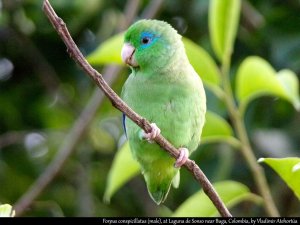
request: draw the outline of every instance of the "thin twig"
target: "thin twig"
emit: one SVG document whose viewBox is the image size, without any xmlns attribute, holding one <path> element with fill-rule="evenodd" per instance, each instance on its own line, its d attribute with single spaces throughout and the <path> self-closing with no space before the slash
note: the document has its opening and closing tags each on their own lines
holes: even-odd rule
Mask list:
<svg viewBox="0 0 300 225">
<path fill-rule="evenodd" d="M 43 7 L 45 13 L 60 36 L 66 45 L 69 53 L 72 58 L 85 72 L 88 76 L 94 80 L 99 87 L 105 94 L 110 100 L 113 105 L 114 106 L 125 114 L 129 118 L 148 133 L 151 129 L 150 123 L 144 118 L 140 116 L 127 106 L 121 99 L 107 84 L 104 80 L 101 74 L 91 67 L 82 54 L 79 50 L 69 33 L 63 20 L 57 16 L 54 10 L 50 4 L 48 0 L 45 0 Z M 196 164 L 193 160 L 187 160 L 184 166 L 192 173 L 195 178 L 202 186 L 203 190 L 208 196 L 216 207 L 219 212 L 221 216 L 228 217 L 232 216 L 218 195 L 214 188 L 205 175 Z M 173 146 L 161 135 L 160 135 L 155 138 L 155 141 L 173 157 L 178 159 L 179 151 Z"/>
<path fill-rule="evenodd" d="M 28 135 L 29 131 L 11 131 L 0 135 L 0 150 L 1 150 L 6 147 L 13 144 L 17 144 L 21 143 L 26 135 L 27 133 Z"/>
<path fill-rule="evenodd" d="M 130 0 L 132 1 L 128 1 L 127 5 L 125 7 L 124 12 L 125 16 L 123 20 L 121 20 L 121 22 L 118 28 L 117 29 L 118 32 L 123 31 L 127 28 L 134 19 L 136 16 L 139 6 L 141 2 L 140 0 Z"/>
</svg>

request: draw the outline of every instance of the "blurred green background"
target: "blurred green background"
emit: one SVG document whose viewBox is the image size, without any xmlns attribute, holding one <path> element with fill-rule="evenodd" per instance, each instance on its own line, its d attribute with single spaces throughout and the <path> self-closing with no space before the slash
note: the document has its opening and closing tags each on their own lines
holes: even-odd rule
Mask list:
<svg viewBox="0 0 300 225">
<path fill-rule="evenodd" d="M 121 122 L 121 113 L 112 107 L 107 99 L 99 99 L 95 84 L 81 71 L 69 57 L 65 47 L 43 12 L 41 0 L 0 0 L 0 203 L 8 203 L 14 205 L 45 170 L 50 163 L 54 161 L 52 169 L 58 169 L 58 174 L 34 201 L 29 209 L 23 212 L 22 216 L 165 216 L 175 209 L 188 197 L 199 190 L 199 186 L 190 174 L 183 169 L 180 188 L 176 190 L 172 189 L 164 206 L 157 207 L 149 197 L 142 176 L 136 177 L 119 190 L 112 198 L 110 204 L 103 203 L 103 198 L 107 176 L 116 152 L 124 138 Z M 141 1 L 107 0 L 52 0 L 51 3 L 58 14 L 66 23 L 72 36 L 82 52 L 87 55 L 108 38 L 114 34 L 125 29 L 130 22 L 145 17 L 151 17 L 167 21 L 182 34 L 200 45 L 213 55 L 209 40 L 208 23 L 208 0 L 164 0 Z M 244 58 L 250 55 L 258 55 L 269 61 L 275 69 L 289 68 L 299 75 L 300 71 L 300 0 L 273 1 L 243 0 L 240 24 L 232 62 L 233 73 Z M 257 157 L 277 157 L 300 156 L 300 114 L 286 101 L 272 97 L 264 97 L 253 101 L 247 111 L 245 121 Z M 247 185 L 253 193 L 257 192 L 249 169 L 239 153 L 223 144 L 207 144 L 199 147 L 192 157 L 212 182 L 228 179 L 235 180 Z M 264 166 L 273 197 L 282 216 L 300 216 L 300 204 L 292 192 L 280 178 L 268 167 Z M 111 86 L 118 94 L 129 73 L 128 67 L 121 67 L 119 74 L 115 73 L 116 68 L 99 67 L 99 71 L 103 72 L 107 79 L 113 79 Z M 239 216 L 265 216 L 264 207 L 248 202 L 243 202 L 233 208 L 232 213 Z M 227 112 L 223 103 L 207 90 L 208 108 L 227 118 Z M 70 133 L 82 128 L 82 134 L 74 142 Z M 64 164 L 62 152 L 68 148 L 72 150 Z M 67 146 L 73 141 L 75 146 Z M 82 114 L 83 109 L 88 109 L 86 113 Z"/>
</svg>

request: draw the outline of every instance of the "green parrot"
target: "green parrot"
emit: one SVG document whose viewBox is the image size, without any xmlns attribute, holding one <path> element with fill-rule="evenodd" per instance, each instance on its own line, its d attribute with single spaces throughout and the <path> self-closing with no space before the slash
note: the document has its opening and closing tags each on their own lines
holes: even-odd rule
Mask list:
<svg viewBox="0 0 300 225">
<path fill-rule="evenodd" d="M 122 91 L 122 99 L 136 112 L 151 122 L 151 133 L 146 133 L 134 123 L 123 115 L 123 123 L 133 157 L 137 160 L 140 166 L 147 185 L 148 192 L 155 203 L 160 204 L 166 199 L 172 183 L 175 188 L 179 186 L 179 169 L 185 162 L 188 158 L 189 154 L 197 148 L 200 142 L 200 138 L 205 119 L 206 107 L 206 97 L 202 82 L 199 76 L 195 71 L 189 62 L 180 36 L 174 28 L 164 21 L 154 20 L 140 20 L 130 26 L 125 34 L 124 43 L 121 54 L 122 59 L 126 64 L 130 66 L 132 72 L 124 84 Z M 179 149 L 180 154 L 177 160 L 172 157 L 157 144 L 152 141 L 160 133 L 177 148 Z"/>
</svg>

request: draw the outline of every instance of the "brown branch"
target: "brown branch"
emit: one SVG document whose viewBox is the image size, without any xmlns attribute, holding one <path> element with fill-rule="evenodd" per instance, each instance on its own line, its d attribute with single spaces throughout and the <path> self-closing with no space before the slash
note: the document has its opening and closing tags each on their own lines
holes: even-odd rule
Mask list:
<svg viewBox="0 0 300 225">
<path fill-rule="evenodd" d="M 50 4 L 48 0 L 45 0 L 43 7 L 45 13 L 55 29 L 58 33 L 64 42 L 72 59 L 83 69 L 88 76 L 94 80 L 99 87 L 109 99 L 114 107 L 115 107 L 124 113 L 129 118 L 139 126 L 146 132 L 150 132 L 151 128 L 150 123 L 144 118 L 140 116 L 127 106 L 115 92 L 108 85 L 103 78 L 101 74 L 91 67 L 82 54 L 79 50 L 68 31 L 66 26 L 63 20 L 57 16 L 54 10 Z M 205 175 L 197 165 L 191 160 L 187 160 L 184 166 L 192 173 L 195 178 L 201 185 L 204 191 L 208 196 L 211 200 L 219 212 L 221 216 L 228 217 L 232 216 L 216 192 L 214 188 Z M 160 135 L 155 138 L 155 141 L 173 157 L 177 158 L 179 154 L 177 149 L 173 146 L 161 135 Z"/>
</svg>

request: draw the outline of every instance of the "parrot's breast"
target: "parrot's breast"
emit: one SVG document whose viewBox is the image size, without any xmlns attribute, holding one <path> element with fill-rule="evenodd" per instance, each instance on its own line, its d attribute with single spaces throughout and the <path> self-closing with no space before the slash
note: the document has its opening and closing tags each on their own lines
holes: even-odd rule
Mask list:
<svg viewBox="0 0 300 225">
<path fill-rule="evenodd" d="M 143 76 L 142 74 L 131 74 L 124 86 L 122 94 L 124 101 L 136 112 L 151 122 L 156 123 L 161 130 L 161 134 L 171 142 L 176 147 L 186 147 L 191 151 L 195 150 L 200 142 L 200 138 L 203 125 L 206 108 L 205 94 L 201 80 L 196 73 L 192 70 L 192 76 L 183 76 L 177 79 L 174 78 L 170 79 L 158 76 L 154 77 Z M 135 139 L 140 129 L 139 127 L 129 120 L 127 120 L 126 125 L 129 141 L 132 139 L 139 144 L 136 151 L 145 152 L 139 149 L 145 148 L 147 142 Z M 151 144 L 152 148 L 155 146 L 159 148 L 156 144 Z"/>
</svg>

